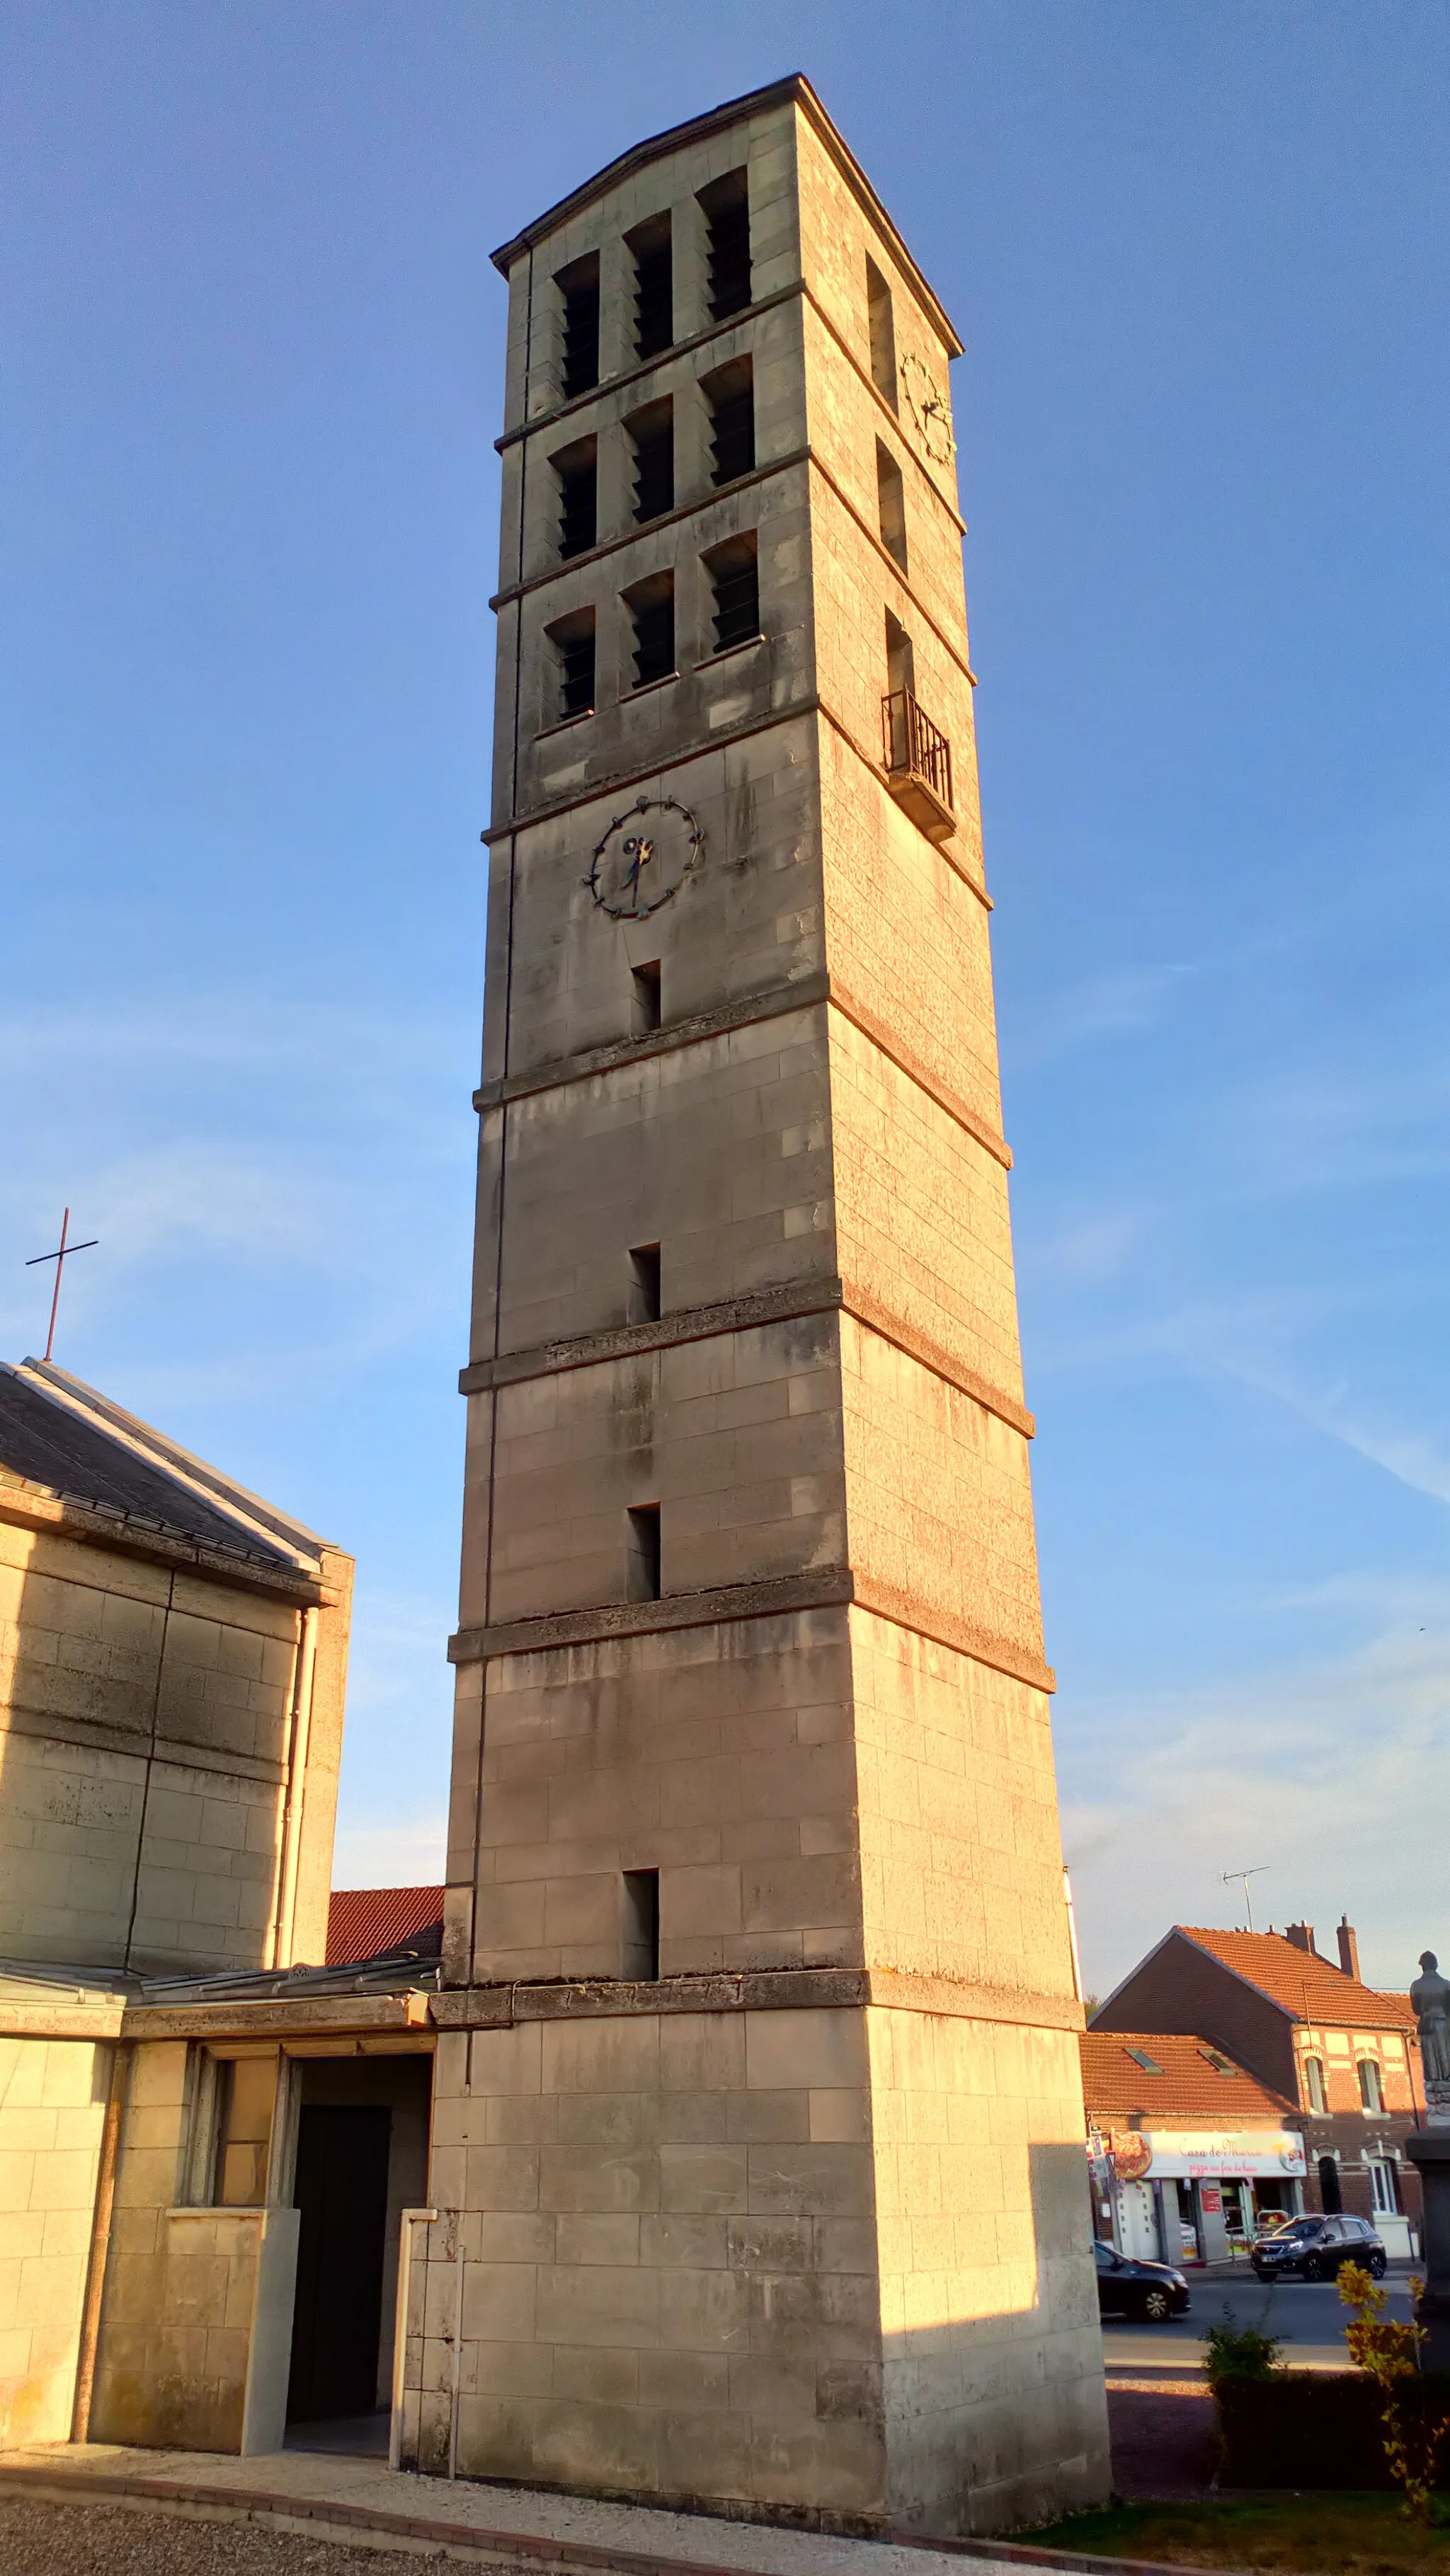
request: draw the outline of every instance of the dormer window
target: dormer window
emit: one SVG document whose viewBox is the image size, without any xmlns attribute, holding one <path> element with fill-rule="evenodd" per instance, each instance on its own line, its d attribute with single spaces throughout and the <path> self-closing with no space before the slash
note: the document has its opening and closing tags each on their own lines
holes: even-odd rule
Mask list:
<svg viewBox="0 0 1450 2576">
<path fill-rule="evenodd" d="M 1155 2075 L 1162 2075 L 1165 2069 L 1144 2049 L 1129 2046 L 1124 2053 L 1144 2072 Z"/>
</svg>

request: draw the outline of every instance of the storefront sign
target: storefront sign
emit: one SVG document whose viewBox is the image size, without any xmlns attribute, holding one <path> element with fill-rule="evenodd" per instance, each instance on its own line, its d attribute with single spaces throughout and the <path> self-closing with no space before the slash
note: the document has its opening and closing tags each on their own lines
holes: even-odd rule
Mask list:
<svg viewBox="0 0 1450 2576">
<path fill-rule="evenodd" d="M 1159 2178 L 1201 2179 L 1210 2177 L 1271 2178 L 1302 2178 L 1306 2169 L 1303 2139 L 1295 2132 L 1260 2130 L 1240 2133 L 1169 2131 L 1142 2133 L 1141 2144 L 1149 2150 L 1150 2164 L 1139 2168 Z"/>
</svg>

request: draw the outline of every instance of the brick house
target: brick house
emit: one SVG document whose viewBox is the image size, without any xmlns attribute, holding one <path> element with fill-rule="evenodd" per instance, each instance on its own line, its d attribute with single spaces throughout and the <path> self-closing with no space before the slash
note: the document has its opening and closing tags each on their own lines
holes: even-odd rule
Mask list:
<svg viewBox="0 0 1450 2576">
<path fill-rule="evenodd" d="M 1289 2102 L 1305 2143 L 1304 2207 L 1310 2211 L 1343 2209 L 1373 2219 L 1391 2253 L 1409 2253 L 1420 2216 L 1419 2180 L 1404 2154 L 1405 2139 L 1420 2125 L 1423 2088 L 1416 2024 L 1407 1996 L 1370 1989 L 1359 1978 L 1356 1935 L 1345 1919 L 1337 1929 L 1338 1966 L 1318 1953 L 1312 1925 L 1295 1923 L 1283 1934 L 1175 1926 L 1098 2009 L 1091 2027 L 1095 2032 L 1204 2034 L 1236 2063 Z"/>
<path fill-rule="evenodd" d="M 1305 2151 L 1296 2106 L 1209 2040 L 1195 2034 L 1103 2030 L 1093 2027 L 1080 2040 L 1094 2230 L 1134 2258 L 1181 2263 L 1216 2262 L 1234 2245 L 1251 2243 L 1260 2221 L 1296 2212 L 1305 2170 Z"/>
</svg>

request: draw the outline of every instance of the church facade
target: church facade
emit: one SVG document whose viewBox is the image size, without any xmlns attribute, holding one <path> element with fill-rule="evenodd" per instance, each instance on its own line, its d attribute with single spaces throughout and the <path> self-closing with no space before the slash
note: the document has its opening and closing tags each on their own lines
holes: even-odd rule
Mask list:
<svg viewBox="0 0 1450 2576">
<path fill-rule="evenodd" d="M 453 1786 L 429 2203 L 415 2231 L 401 2455 L 416 2466 L 873 2527 L 988 2530 L 1101 2497 L 1108 2483 L 1101 2354 L 1087 2232 L 1077 2003 L 1063 1890 L 1007 1203 L 948 370 L 960 342 L 881 203 L 805 81 L 789 79 L 630 151 L 495 254 L 510 289 L 487 982 Z"/>
</svg>

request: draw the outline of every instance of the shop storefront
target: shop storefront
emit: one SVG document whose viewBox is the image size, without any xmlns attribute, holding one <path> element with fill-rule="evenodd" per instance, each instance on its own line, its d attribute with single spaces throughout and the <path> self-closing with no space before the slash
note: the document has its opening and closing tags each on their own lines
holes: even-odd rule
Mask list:
<svg viewBox="0 0 1450 2576">
<path fill-rule="evenodd" d="M 1292 2130 L 1263 2128 L 1237 2132 L 1176 2129 L 1099 2132 L 1094 2163 L 1099 2198 L 1121 2250 L 1137 2258 L 1187 2264 L 1219 2261 L 1232 2251 L 1247 2250 L 1266 2221 L 1294 2214 L 1300 2207 L 1305 2158 L 1302 2138 Z"/>
</svg>

